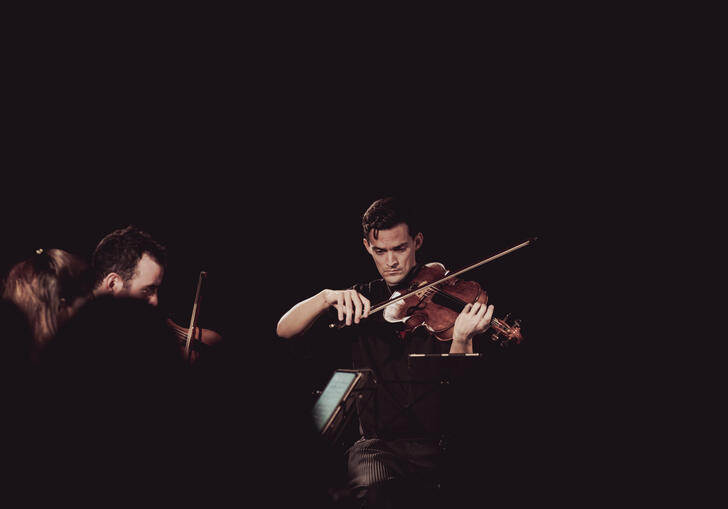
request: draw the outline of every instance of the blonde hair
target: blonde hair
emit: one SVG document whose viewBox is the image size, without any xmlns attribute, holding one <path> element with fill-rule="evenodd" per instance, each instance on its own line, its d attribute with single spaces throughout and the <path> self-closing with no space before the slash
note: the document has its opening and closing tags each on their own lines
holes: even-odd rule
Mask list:
<svg viewBox="0 0 728 509">
<path fill-rule="evenodd" d="M 46 251 L 38 250 L 33 257 L 15 264 L 8 273 L 3 290 L 3 298 L 13 302 L 25 313 L 32 331 L 37 348 L 44 346 L 56 333 L 61 323 L 60 311 L 63 305 L 70 306 L 80 297 L 87 297 L 91 291 L 91 283 L 89 266 L 82 258 L 61 249 L 50 249 Z"/>
</svg>

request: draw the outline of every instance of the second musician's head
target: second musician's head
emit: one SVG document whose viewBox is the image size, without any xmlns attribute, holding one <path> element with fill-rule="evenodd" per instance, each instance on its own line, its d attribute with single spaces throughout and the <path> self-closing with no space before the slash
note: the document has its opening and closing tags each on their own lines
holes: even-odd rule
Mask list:
<svg viewBox="0 0 728 509">
<path fill-rule="evenodd" d="M 53 338 L 60 326 L 78 311 L 91 295 L 92 277 L 87 263 L 81 257 L 61 249 L 54 249 L 45 250 L 39 249 L 35 255 L 14 265 L 5 279 L 2 297 L 15 304 L 26 315 L 35 343 L 35 348 L 39 351 Z"/>
<path fill-rule="evenodd" d="M 133 226 L 113 231 L 105 236 L 97 245 L 92 256 L 92 263 L 95 273 L 95 282 L 94 291 L 95 295 L 106 294 L 144 299 L 154 306 L 158 305 L 158 292 L 163 280 L 166 264 L 166 248 L 145 232 Z"/>
<path fill-rule="evenodd" d="M 416 264 L 416 252 L 423 244 L 423 235 L 419 228 L 413 210 L 405 202 L 393 197 L 378 199 L 370 205 L 363 215 L 362 220 L 364 246 L 372 257 L 381 276 L 390 285 L 395 285 L 404 279 L 410 271 Z"/>
</svg>

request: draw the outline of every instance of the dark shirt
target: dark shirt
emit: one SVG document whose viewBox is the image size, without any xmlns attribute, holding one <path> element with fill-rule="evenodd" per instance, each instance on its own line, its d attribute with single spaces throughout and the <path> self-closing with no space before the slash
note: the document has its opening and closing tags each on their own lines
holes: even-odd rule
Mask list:
<svg viewBox="0 0 728 509">
<path fill-rule="evenodd" d="M 451 341 L 439 341 L 423 326 L 404 334 L 405 324 L 401 322 L 390 323 L 385 320 L 383 312 L 378 312 L 363 320 L 357 326 L 344 329 L 351 337 L 353 369 L 369 369 L 374 377 L 369 386 L 372 390 L 371 396 L 357 400 L 362 434 L 367 438 L 434 438 L 442 434 L 442 388 L 441 379 L 431 373 L 414 369 L 408 354 L 449 353 Z M 370 300 L 372 307 L 389 299 L 395 290 L 405 293 L 411 276 L 395 287 L 390 288 L 382 278 L 366 283 L 354 285 L 353 288 Z"/>
</svg>

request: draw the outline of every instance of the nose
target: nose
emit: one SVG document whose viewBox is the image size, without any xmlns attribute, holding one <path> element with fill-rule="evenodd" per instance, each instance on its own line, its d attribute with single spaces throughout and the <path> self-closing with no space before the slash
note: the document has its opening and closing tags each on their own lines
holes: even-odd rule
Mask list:
<svg viewBox="0 0 728 509">
<path fill-rule="evenodd" d="M 387 255 L 386 264 L 387 262 L 388 267 L 393 268 L 397 266 L 398 264 L 397 260 L 394 253 L 390 251 Z"/>
<path fill-rule="evenodd" d="M 155 307 L 159 306 L 158 305 L 158 298 L 157 294 L 153 294 L 155 295 L 152 295 L 147 299 L 149 304 Z"/>
</svg>

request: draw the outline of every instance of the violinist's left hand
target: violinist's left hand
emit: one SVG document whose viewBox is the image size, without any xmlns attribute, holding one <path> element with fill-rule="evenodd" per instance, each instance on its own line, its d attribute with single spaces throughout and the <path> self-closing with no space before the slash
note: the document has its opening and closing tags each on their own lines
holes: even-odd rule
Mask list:
<svg viewBox="0 0 728 509">
<path fill-rule="evenodd" d="M 494 305 L 486 305 L 479 302 L 472 304 L 467 304 L 457 318 L 454 324 L 453 335 L 453 342 L 469 343 L 475 335 L 483 333 L 490 325 L 494 309 Z"/>
</svg>

